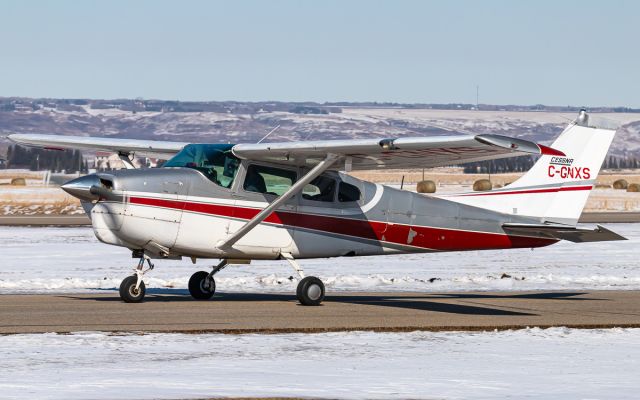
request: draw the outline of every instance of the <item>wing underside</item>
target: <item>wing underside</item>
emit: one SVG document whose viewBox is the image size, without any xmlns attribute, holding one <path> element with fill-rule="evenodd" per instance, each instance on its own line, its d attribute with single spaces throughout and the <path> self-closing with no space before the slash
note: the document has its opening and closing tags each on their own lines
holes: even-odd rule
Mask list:
<svg viewBox="0 0 640 400">
<path fill-rule="evenodd" d="M 544 154 L 565 155 L 548 147 L 527 141 L 498 135 L 477 135 L 475 136 L 452 136 L 351 140 L 335 140 L 304 142 L 241 144 L 234 146 L 233 153 L 240 158 L 283 164 L 309 166 L 317 164 L 329 153 L 340 155 L 345 167 L 337 163 L 336 168 L 350 170 L 366 170 L 382 168 L 398 169 L 407 168 L 425 168 L 451 165 L 532 154 Z"/>
<path fill-rule="evenodd" d="M 106 137 L 90 137 L 35 134 L 12 134 L 7 137 L 11 140 L 25 146 L 37 147 L 54 150 L 75 149 L 85 150 L 104 151 L 128 155 L 132 154 L 163 159 L 169 159 L 189 143 L 162 141 L 110 138 Z"/>
</svg>

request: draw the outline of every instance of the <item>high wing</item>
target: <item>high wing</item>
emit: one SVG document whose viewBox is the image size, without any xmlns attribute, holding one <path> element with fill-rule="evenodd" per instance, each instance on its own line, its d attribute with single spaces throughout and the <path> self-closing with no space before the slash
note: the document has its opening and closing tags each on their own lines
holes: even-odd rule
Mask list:
<svg viewBox="0 0 640 400">
<path fill-rule="evenodd" d="M 103 137 L 90 137 L 37 134 L 13 134 L 8 136 L 9 139 L 22 145 L 55 150 L 72 149 L 93 150 L 113 152 L 122 155 L 127 155 L 132 154 L 163 159 L 169 159 L 189 143 L 179 142 L 127 139 L 123 139 Z"/>
<path fill-rule="evenodd" d="M 283 164 L 312 166 L 324 159 L 327 154 L 334 154 L 344 159 L 344 168 L 337 164 L 338 169 L 353 170 L 366 170 L 382 168 L 423 168 L 443 166 L 532 154 L 538 155 L 543 154 L 565 156 L 562 152 L 528 141 L 499 135 L 486 134 L 482 135 L 390 138 L 384 139 L 340 140 L 246 144 L 235 145 L 231 151 L 239 158 Z"/>
<path fill-rule="evenodd" d="M 244 144 L 236 144 L 231 151 L 239 158 L 287 165 L 312 166 L 317 165 L 330 154 L 337 156 L 339 160 L 332 168 L 350 170 L 362 170 L 382 168 L 423 168 L 443 166 L 532 154 L 536 155 L 545 154 L 564 156 L 564 153 L 533 142 L 499 135 L 486 134 L 482 135 L 392 138 L 347 140 L 337 140 Z M 12 134 L 7 137 L 18 144 L 56 150 L 69 149 L 99 150 L 112 152 L 127 156 L 131 154 L 169 159 L 189 143 L 163 141 L 33 134 Z"/>
</svg>

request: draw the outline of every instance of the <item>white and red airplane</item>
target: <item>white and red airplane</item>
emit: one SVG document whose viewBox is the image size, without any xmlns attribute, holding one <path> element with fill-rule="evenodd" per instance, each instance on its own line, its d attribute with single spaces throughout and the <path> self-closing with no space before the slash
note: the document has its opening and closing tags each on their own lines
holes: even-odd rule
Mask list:
<svg viewBox="0 0 640 400">
<path fill-rule="evenodd" d="M 227 265 L 259 259 L 286 259 L 300 276 L 296 294 L 302 305 L 319 305 L 326 291 L 320 278 L 305 276 L 296 259 L 429 252 L 542 247 L 564 240 L 579 242 L 625 239 L 599 225 L 594 231 L 575 227 L 616 132 L 596 122 L 583 110 L 550 147 L 519 139 L 489 134 L 476 135 L 244 144 L 196 144 L 155 141 L 28 134 L 13 134 L 8 137 L 19 144 L 55 149 L 73 148 L 117 152 L 128 169 L 82 176 L 61 186 L 64 190 L 80 199 L 99 241 L 128 248 L 139 261 L 134 274 L 122 280 L 120 295 L 125 302 L 141 302 L 145 295 L 144 274 L 154 267 L 149 258 L 221 259 L 211 272 L 195 272 L 188 283 L 191 295 L 197 299 L 210 299 L 216 290 L 214 275 Z M 491 191 L 440 195 L 423 195 L 359 180 L 345 173 L 354 170 L 389 168 L 426 168 L 531 154 L 541 156 L 529 172 L 507 187 Z M 160 169 L 134 169 L 129 159 L 135 154 L 169 159 Z"/>
</svg>

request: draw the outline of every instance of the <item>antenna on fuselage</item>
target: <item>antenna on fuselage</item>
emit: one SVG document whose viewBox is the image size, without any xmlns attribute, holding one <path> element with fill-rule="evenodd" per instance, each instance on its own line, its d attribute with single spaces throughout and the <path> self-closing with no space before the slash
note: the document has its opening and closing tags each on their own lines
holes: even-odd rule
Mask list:
<svg viewBox="0 0 640 400">
<path fill-rule="evenodd" d="M 270 131 L 263 137 L 257 142 L 258 144 L 265 140 L 267 138 L 278 129 L 279 129 L 281 125 L 278 125 L 275 127 Z"/>
</svg>

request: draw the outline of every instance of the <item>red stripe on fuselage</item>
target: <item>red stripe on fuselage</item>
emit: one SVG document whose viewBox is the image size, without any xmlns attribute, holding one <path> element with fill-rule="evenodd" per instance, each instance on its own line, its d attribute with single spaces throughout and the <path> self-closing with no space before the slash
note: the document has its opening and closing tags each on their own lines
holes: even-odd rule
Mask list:
<svg viewBox="0 0 640 400">
<path fill-rule="evenodd" d="M 508 191 L 488 192 L 467 194 L 459 195 L 464 197 L 481 196 L 501 195 L 520 194 L 546 193 L 565 191 L 574 191 L 591 190 L 593 186 L 589 185 L 590 186 L 579 186 L 561 187 L 541 189 L 535 189 L 516 191 Z"/>
<path fill-rule="evenodd" d="M 539 247 L 548 245 L 556 242 L 556 240 L 499 234 L 407 225 L 321 215 L 296 213 L 283 211 L 277 211 L 269 215 L 264 222 L 296 228 L 301 228 L 360 238 L 416 247 L 444 251 L 480 249 L 494 249 L 524 247 Z M 130 203 L 135 204 L 153 206 L 239 219 L 249 220 L 262 210 L 252 208 L 215 204 L 141 197 L 130 197 Z"/>
</svg>

